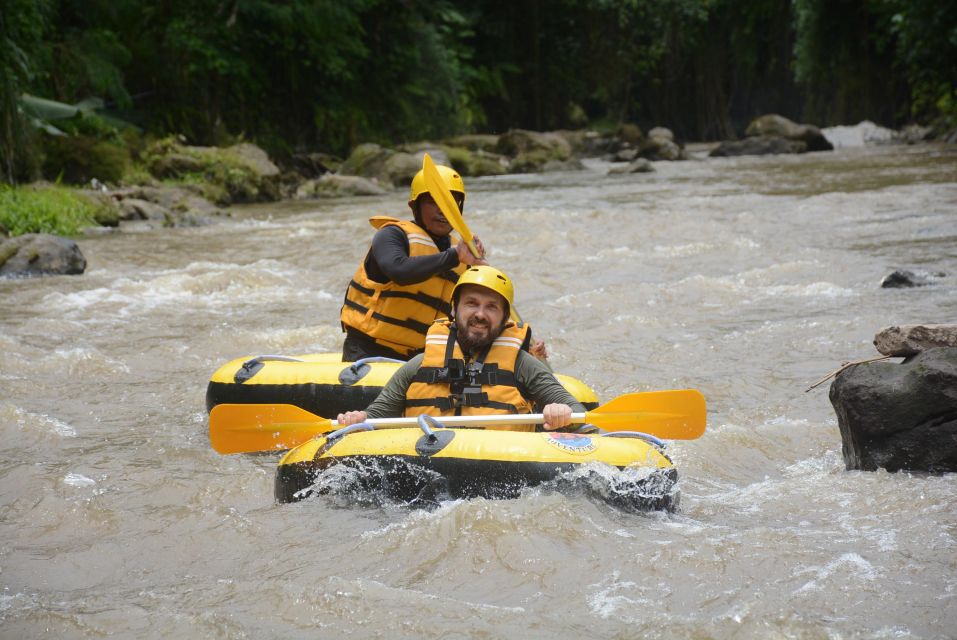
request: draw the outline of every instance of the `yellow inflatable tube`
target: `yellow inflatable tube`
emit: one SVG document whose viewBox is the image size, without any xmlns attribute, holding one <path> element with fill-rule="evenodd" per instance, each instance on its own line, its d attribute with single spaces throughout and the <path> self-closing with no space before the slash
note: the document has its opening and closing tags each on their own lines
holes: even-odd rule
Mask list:
<svg viewBox="0 0 957 640">
<path fill-rule="evenodd" d="M 323 353 L 292 356 L 272 355 L 249 356 L 235 359 L 221 366 L 213 375 L 208 383 L 206 397 L 207 411 L 222 403 L 241 404 L 259 403 L 270 404 L 292 404 L 321 416 L 333 418 L 344 411 L 365 409 L 377 396 L 383 387 L 403 362 L 384 359 L 369 359 L 357 362 L 342 362 L 339 353 Z M 598 399 L 593 390 L 582 382 L 569 376 L 555 375 L 566 389 L 589 410 L 598 407 Z"/>
<path fill-rule="evenodd" d="M 438 481 L 445 497 L 472 497 L 505 498 L 517 496 L 525 487 L 538 485 L 590 465 L 639 472 L 627 486 L 627 494 L 617 496 L 642 509 L 674 509 L 678 503 L 677 471 L 654 439 L 608 435 L 546 432 L 520 432 L 473 429 L 434 429 L 429 434 L 416 427 L 347 432 L 337 437 L 318 437 L 291 450 L 279 461 L 274 493 L 280 502 L 292 502 L 322 491 L 316 481 L 325 470 L 340 465 L 354 469 L 363 491 L 386 489 L 393 498 L 412 502 Z"/>
</svg>

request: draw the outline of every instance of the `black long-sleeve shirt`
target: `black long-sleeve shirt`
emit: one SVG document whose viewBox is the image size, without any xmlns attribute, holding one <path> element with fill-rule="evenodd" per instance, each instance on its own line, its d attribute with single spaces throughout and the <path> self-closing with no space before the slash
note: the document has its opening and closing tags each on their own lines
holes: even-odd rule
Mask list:
<svg viewBox="0 0 957 640">
<path fill-rule="evenodd" d="M 382 284 L 391 281 L 404 286 L 424 281 L 437 274 L 454 268 L 459 265 L 458 252 L 451 245 L 450 236 L 437 237 L 429 234 L 439 249 L 439 253 L 431 255 L 411 257 L 408 237 L 400 227 L 389 225 L 378 230 L 374 236 L 370 250 L 365 260 L 365 269 L 368 276 L 373 280 Z"/>
</svg>

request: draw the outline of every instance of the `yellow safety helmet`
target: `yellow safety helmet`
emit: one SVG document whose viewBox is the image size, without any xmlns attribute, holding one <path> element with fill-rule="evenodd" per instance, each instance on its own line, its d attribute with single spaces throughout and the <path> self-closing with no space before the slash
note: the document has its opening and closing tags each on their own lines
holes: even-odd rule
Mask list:
<svg viewBox="0 0 957 640">
<path fill-rule="evenodd" d="M 466 193 L 463 180 L 460 174 L 450 167 L 442 165 L 436 165 L 436 169 L 450 191 L 461 193 L 463 201 Z M 424 170 L 420 169 L 413 178 L 411 185 L 411 190 L 410 201 L 414 202 L 421 194 L 428 192 L 425 179 Z"/>
<path fill-rule="evenodd" d="M 457 294 L 460 287 L 469 284 L 485 287 L 501 295 L 507 302 L 510 310 L 513 304 L 514 296 L 514 290 L 512 282 L 502 271 L 490 266 L 481 265 L 468 268 L 459 278 L 452 292 L 453 304 L 457 299 Z"/>
</svg>

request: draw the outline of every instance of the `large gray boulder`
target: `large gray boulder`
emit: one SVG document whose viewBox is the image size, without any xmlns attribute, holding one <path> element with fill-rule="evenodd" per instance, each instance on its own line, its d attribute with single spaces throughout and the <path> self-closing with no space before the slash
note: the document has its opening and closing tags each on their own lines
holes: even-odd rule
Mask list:
<svg viewBox="0 0 957 640">
<path fill-rule="evenodd" d="M 709 156 L 728 156 L 802 153 L 810 151 L 818 151 L 833 150 L 833 146 L 824 136 L 819 128 L 813 125 L 796 123 L 782 116 L 775 114 L 767 114 L 754 119 L 748 126 L 745 139 L 738 141 L 724 141 Z"/>
<path fill-rule="evenodd" d="M 826 151 L 833 150 L 833 146 L 824 136 L 819 128 L 813 125 L 796 123 L 778 114 L 767 114 L 754 119 L 749 125 L 746 131 L 746 137 L 768 136 L 784 138 L 788 140 L 801 141 L 805 143 L 807 151 Z"/>
<path fill-rule="evenodd" d="M 673 132 L 665 127 L 654 127 L 648 132 L 647 137 L 638 145 L 638 156 L 654 161 L 674 161 L 688 159 L 680 144 L 675 142 Z"/>
<path fill-rule="evenodd" d="M 927 471 L 934 472 L 957 471 L 957 347 L 939 347 L 926 350 L 898 364 L 885 361 L 853 365 L 837 375 L 831 386 L 829 396 L 837 416 L 843 444 L 842 449 L 846 467 L 850 470 Z"/>
<path fill-rule="evenodd" d="M 293 198 L 300 200 L 305 199 L 329 197 L 362 196 L 382 195 L 388 192 L 378 182 L 358 176 L 351 176 L 332 174 L 327 174 L 315 180 L 309 180 L 298 186 Z"/>
<path fill-rule="evenodd" d="M 77 243 L 73 240 L 49 234 L 26 234 L 12 238 L 0 240 L 0 277 L 27 277 L 47 275 L 73 275 L 82 274 L 85 270 L 87 263 Z"/>
<path fill-rule="evenodd" d="M 425 142 L 415 145 L 411 145 L 402 150 L 386 148 L 374 143 L 365 143 L 357 146 L 339 168 L 337 173 L 341 176 L 357 176 L 371 180 L 387 187 L 408 187 L 413 177 L 422 167 L 424 154 L 428 152 L 436 164 L 450 165 L 448 154 L 440 146 Z"/>
<path fill-rule="evenodd" d="M 495 150 L 499 154 L 515 158 L 522 156 L 529 157 L 539 155 L 545 158 L 542 163 L 548 160 L 568 160 L 572 155 L 571 145 L 565 137 L 553 132 L 540 132 L 517 129 L 512 129 L 499 137 Z"/>
</svg>

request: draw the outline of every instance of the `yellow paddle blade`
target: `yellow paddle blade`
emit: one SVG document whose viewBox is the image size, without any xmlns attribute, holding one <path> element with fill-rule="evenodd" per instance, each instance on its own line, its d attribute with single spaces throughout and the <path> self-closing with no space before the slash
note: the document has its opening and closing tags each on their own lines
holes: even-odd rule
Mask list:
<svg viewBox="0 0 957 640">
<path fill-rule="evenodd" d="M 473 240 L 473 235 L 462 216 L 459 207 L 447 185 L 442 179 L 430 155 L 426 153 L 423 158 L 423 170 L 427 189 L 451 226 L 464 240 L 475 257 L 481 257 Z"/>
<path fill-rule="evenodd" d="M 632 430 L 644 432 L 663 439 L 696 439 L 704 433 L 706 426 L 706 405 L 704 397 L 699 391 L 692 389 L 634 393 L 621 395 L 585 414 L 587 421 L 603 429 L 610 431 Z"/>
<path fill-rule="evenodd" d="M 474 242 L 473 235 L 466 223 L 452 194 L 438 172 L 430 155 L 426 153 L 423 158 L 423 173 L 425 178 L 427 189 L 452 227 L 466 243 L 470 251 L 476 258 L 481 257 Z M 521 323 L 522 319 L 514 305 L 510 305 L 510 318 L 515 321 Z"/>
<path fill-rule="evenodd" d="M 211 410 L 209 420 L 209 436 L 212 448 L 222 454 L 286 450 L 305 442 L 319 434 L 333 430 L 332 421 L 316 415 L 293 405 L 281 404 L 219 404 Z"/>
</svg>

